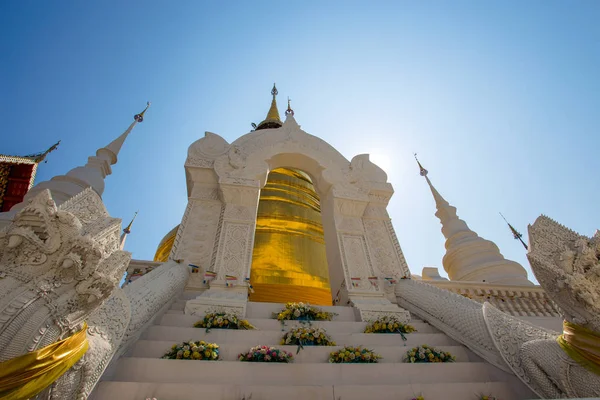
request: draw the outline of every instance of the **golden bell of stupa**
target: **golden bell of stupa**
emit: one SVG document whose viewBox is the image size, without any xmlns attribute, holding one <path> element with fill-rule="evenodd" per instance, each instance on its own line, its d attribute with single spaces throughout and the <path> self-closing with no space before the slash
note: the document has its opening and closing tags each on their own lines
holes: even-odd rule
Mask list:
<svg viewBox="0 0 600 400">
<path fill-rule="evenodd" d="M 331 305 L 332 301 L 320 208 L 320 201 L 309 176 L 302 171 L 286 168 L 278 168 L 270 172 L 265 187 L 261 190 L 257 216 L 255 238 L 250 280 L 254 290 L 250 295 L 250 301 L 267 302 L 307 302 L 318 305 Z"/>
</svg>

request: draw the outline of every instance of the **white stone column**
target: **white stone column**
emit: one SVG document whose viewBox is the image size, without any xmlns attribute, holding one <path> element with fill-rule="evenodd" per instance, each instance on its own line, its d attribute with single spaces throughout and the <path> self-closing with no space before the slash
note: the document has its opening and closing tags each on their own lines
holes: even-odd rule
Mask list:
<svg viewBox="0 0 600 400">
<path fill-rule="evenodd" d="M 219 188 L 222 205 L 216 236 L 217 241 L 213 253 L 212 270 L 217 274 L 216 278 L 209 283 L 209 289 L 196 298 L 187 302 L 185 309 L 185 314 L 203 315 L 209 310 L 214 308 L 223 309 L 244 316 L 247 302 L 248 290 L 245 278 L 249 277 L 251 264 L 260 187 L 259 181 L 237 178 L 225 178 L 220 181 Z M 227 276 L 236 277 L 237 281 L 227 281 Z"/>
<path fill-rule="evenodd" d="M 204 273 L 213 267 L 213 250 L 218 239 L 217 235 L 223 206 L 220 198 L 218 185 L 195 185 L 190 197 L 176 236 L 171 255 L 173 260 L 182 260 L 186 266 L 190 264 L 198 266 L 197 273 L 191 273 L 186 286 L 186 290 L 202 290 L 207 289 L 208 285 L 204 283 Z"/>
<path fill-rule="evenodd" d="M 380 276 L 380 271 L 374 267 L 375 256 L 370 247 L 368 236 L 371 236 L 371 241 L 379 239 L 373 236 L 373 229 L 368 235 L 363 222 L 363 217 L 369 203 L 368 199 L 350 198 L 337 195 L 334 189 L 333 197 L 335 222 L 342 269 L 344 273 L 345 285 L 348 298 L 359 314 L 362 320 L 372 320 L 384 315 L 393 315 L 406 322 L 410 319 L 409 313 L 395 305 L 385 296 L 385 289 L 380 279 L 368 279 Z M 388 247 L 393 245 L 384 222 L 382 222 L 388 241 Z M 377 262 L 381 261 L 378 254 Z"/>
</svg>

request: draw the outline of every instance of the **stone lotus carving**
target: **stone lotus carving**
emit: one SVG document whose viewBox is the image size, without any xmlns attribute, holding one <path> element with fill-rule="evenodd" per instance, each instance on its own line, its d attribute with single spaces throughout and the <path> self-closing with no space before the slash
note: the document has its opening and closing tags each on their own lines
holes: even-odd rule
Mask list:
<svg viewBox="0 0 600 400">
<path fill-rule="evenodd" d="M 4 361 L 41 348 L 69 336 L 80 329 L 85 320 L 89 321 L 88 336 L 90 347 L 84 358 L 37 398 L 74 398 L 57 395 L 53 388 L 59 388 L 67 380 L 73 394 L 89 384 L 91 371 L 98 367 L 98 360 L 104 359 L 113 351 L 110 340 L 95 340 L 103 334 L 108 334 L 97 319 L 89 319 L 90 315 L 100 308 L 117 287 L 130 259 L 130 254 L 117 250 L 120 227 L 120 220 L 109 217 L 100 198 L 92 189 L 87 189 L 58 208 L 47 189 L 31 199 L 27 205 L 16 214 L 13 222 L 0 233 L 0 361 Z M 120 305 L 119 310 L 126 319 L 120 329 L 124 331 L 128 323 L 128 301 L 126 306 Z M 119 336 L 119 327 L 114 325 L 112 336 Z"/>
</svg>

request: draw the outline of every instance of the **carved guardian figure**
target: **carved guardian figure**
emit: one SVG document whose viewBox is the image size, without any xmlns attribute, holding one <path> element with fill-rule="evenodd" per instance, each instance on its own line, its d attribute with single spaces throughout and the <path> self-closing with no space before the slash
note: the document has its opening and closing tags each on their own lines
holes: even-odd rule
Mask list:
<svg viewBox="0 0 600 400">
<path fill-rule="evenodd" d="M 545 216 L 541 216 L 529 227 L 530 249 L 528 256 L 533 271 L 550 298 L 561 308 L 564 319 L 563 334 L 558 337 L 542 338 L 523 344 L 521 348 L 524 372 L 530 376 L 540 393 L 547 397 L 600 397 L 600 234 L 598 230 L 592 238 L 581 236 Z"/>
<path fill-rule="evenodd" d="M 93 312 L 99 309 L 116 288 L 130 260 L 130 254 L 119 250 L 120 220 L 109 217 L 99 196 L 90 188 L 57 207 L 48 190 L 44 190 L 34 197 L 16 215 L 12 223 L 0 233 L 0 362 L 8 361 L 43 348 L 78 334 L 82 336 L 88 350 L 78 364 L 55 383 L 53 387 L 59 387 L 61 380 L 69 378 L 71 383 L 77 382 L 70 391 L 78 392 L 79 383 L 84 386 L 88 370 L 98 367 L 94 361 L 112 346 L 101 336 L 103 329 L 88 319 Z M 52 395 L 52 387 L 48 387 L 39 397 L 68 398 L 72 396 Z M 44 389 L 51 381 L 37 383 L 38 389 Z M 89 325 L 86 336 L 81 330 Z M 86 352 L 81 341 L 79 351 Z M 121 329 L 126 330 L 128 320 Z M 31 369 L 36 367 L 32 362 Z"/>
</svg>

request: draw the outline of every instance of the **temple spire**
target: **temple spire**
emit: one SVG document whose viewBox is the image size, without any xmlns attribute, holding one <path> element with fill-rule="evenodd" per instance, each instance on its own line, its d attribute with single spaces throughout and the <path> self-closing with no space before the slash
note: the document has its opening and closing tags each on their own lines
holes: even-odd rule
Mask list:
<svg viewBox="0 0 600 400">
<path fill-rule="evenodd" d="M 115 165 L 120 150 L 126 139 L 136 125 L 143 121 L 145 113 L 150 105 L 148 101 L 146 107 L 141 113 L 137 114 L 133 117 L 134 121 L 129 126 L 122 134 L 106 146 L 101 148 L 96 151 L 96 155 L 88 158 L 88 162 L 83 166 L 76 167 L 68 172 L 64 175 L 55 176 L 50 180 L 41 182 L 30 189 L 21 203 L 17 204 L 8 212 L 4 213 L 0 213 L 0 220 L 11 220 L 14 214 L 24 207 L 27 200 L 45 189 L 50 189 L 53 200 L 59 205 L 76 195 L 90 186 L 101 196 L 104 190 L 105 184 L 104 180 L 106 176 L 111 174 L 111 165 Z"/>
<path fill-rule="evenodd" d="M 420 171 L 420 175 L 424 177 L 426 181 L 429 186 L 435 201 L 438 211 L 436 214 L 441 221 L 441 217 L 437 213 L 444 211 L 453 212 L 457 220 L 463 223 L 466 228 L 466 224 L 456 216 L 456 208 L 452 207 L 441 195 L 433 185 L 428 177 L 428 171 L 421 164 L 417 157 L 417 153 L 414 153 L 415 160 L 417 161 Z M 442 230 L 443 232 L 444 228 L 443 226 Z"/>
<path fill-rule="evenodd" d="M 268 112 L 265 120 L 258 124 L 255 130 L 266 129 L 280 128 L 283 124 L 280 118 L 277 106 L 276 97 L 278 93 L 275 82 L 271 91 L 272 96 L 273 96 L 270 108 Z"/>
<path fill-rule="evenodd" d="M 500 211 L 499 213 L 504 220 L 507 224 L 512 233 L 515 240 L 519 240 L 525 249 L 528 250 L 528 248 L 527 244 L 523 241 L 522 237 L 523 235 L 516 230 L 506 219 Z"/>
<path fill-rule="evenodd" d="M 442 263 L 451 280 L 460 281 L 472 281 L 501 284 L 518 285 L 532 285 L 527 279 L 527 273 L 521 265 L 511 260 L 507 260 L 503 257 L 495 243 L 478 236 L 476 232 L 472 231 L 464 221 L 458 217 L 456 208 L 452 206 L 443 198 L 430 181 L 427 170 L 422 166 L 415 154 L 421 176 L 424 176 L 430 188 L 436 204 L 436 215 L 439 219 L 442 226 L 441 230 L 446 240 L 445 246 L 446 250 Z"/>
<path fill-rule="evenodd" d="M 292 108 L 291 107 L 291 101 L 289 97 L 288 97 L 287 101 L 288 107 L 287 105 L 287 110 L 285 112 L 286 117 L 291 116 L 293 117 L 294 116 L 294 112 Z"/>
<path fill-rule="evenodd" d="M 151 104 L 150 102 L 147 102 L 146 108 L 142 112 L 138 114 L 134 115 L 134 120 L 122 135 L 115 139 L 110 144 L 103 148 L 98 150 L 96 155 L 103 150 L 107 150 L 112 153 L 111 158 L 111 165 L 114 165 L 117 161 L 117 157 L 124 142 L 130 133 L 137 124 L 143 122 L 145 113 Z"/>
<path fill-rule="evenodd" d="M 125 243 L 127 235 L 131 233 L 131 228 L 134 221 L 137 216 L 138 212 L 139 211 L 136 211 L 132 219 L 128 225 L 123 229 L 123 232 L 120 239 L 120 250 L 123 250 L 124 248 Z"/>
</svg>

